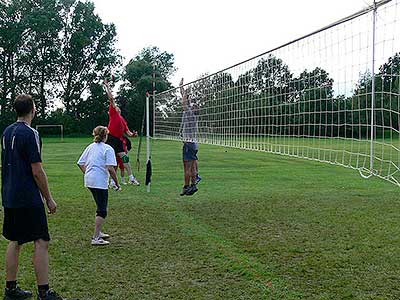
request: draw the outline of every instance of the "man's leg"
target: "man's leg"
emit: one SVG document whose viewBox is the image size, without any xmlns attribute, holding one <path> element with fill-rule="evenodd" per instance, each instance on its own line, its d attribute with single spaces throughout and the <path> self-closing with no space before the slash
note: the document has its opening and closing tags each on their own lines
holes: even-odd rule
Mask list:
<svg viewBox="0 0 400 300">
<path fill-rule="evenodd" d="M 49 268 L 49 257 L 48 250 L 49 242 L 42 239 L 34 241 L 34 255 L 33 260 L 36 277 L 38 288 L 38 293 L 41 299 L 46 297 L 46 294 L 49 290 L 48 272 Z"/>
<path fill-rule="evenodd" d="M 189 167 L 188 173 L 189 171 L 189 177 L 191 181 L 190 189 L 189 190 L 186 194 L 187 195 L 192 195 L 198 191 L 196 184 L 197 173 L 196 172 L 196 160 L 192 160 L 190 161 L 189 162 Z"/>
<path fill-rule="evenodd" d="M 184 161 L 184 182 L 185 186 L 189 186 L 190 185 L 191 173 L 191 161 Z"/>
<path fill-rule="evenodd" d="M 19 256 L 21 247 L 16 241 L 10 241 L 7 248 L 6 253 L 6 278 L 7 282 L 13 282 L 17 280 L 17 276 L 19 260 Z"/>
<path fill-rule="evenodd" d="M 40 285 L 48 285 L 48 279 L 49 259 L 48 250 L 49 242 L 41 239 L 34 241 L 34 255 L 33 259 L 36 276 L 37 284 Z"/>
<path fill-rule="evenodd" d="M 198 169 L 198 165 L 197 160 L 193 160 L 192 162 L 191 173 L 192 184 L 197 184 Z"/>
<path fill-rule="evenodd" d="M 196 179 L 197 173 L 196 162 L 198 161 L 193 160 L 191 161 L 190 162 L 190 169 L 189 174 L 190 172 L 190 177 L 192 185 L 195 185 L 196 183 Z"/>
<path fill-rule="evenodd" d="M 133 174 L 131 166 L 129 161 L 129 157 L 126 153 L 122 152 L 121 152 L 117 154 L 122 160 L 124 165 L 125 170 L 126 169 L 129 179 L 130 183 L 132 183 L 136 185 L 139 185 L 139 182 L 138 182 Z"/>
<path fill-rule="evenodd" d="M 10 241 L 6 251 L 6 287 L 4 297 L 4 299 L 27 299 L 33 296 L 30 291 L 25 291 L 21 289 L 17 286 L 17 277 L 19 261 L 19 256 L 22 246 L 15 241 Z"/>
<path fill-rule="evenodd" d="M 184 172 L 184 186 L 182 192 L 179 194 L 182 196 L 187 195 L 190 189 L 190 181 L 191 177 L 190 172 L 190 163 L 191 162 L 183 160 Z"/>
</svg>

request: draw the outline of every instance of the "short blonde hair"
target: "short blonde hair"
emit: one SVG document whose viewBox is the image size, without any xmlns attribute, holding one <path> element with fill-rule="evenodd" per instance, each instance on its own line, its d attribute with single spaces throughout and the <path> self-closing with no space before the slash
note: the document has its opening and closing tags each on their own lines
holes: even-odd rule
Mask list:
<svg viewBox="0 0 400 300">
<path fill-rule="evenodd" d="M 107 136 L 109 132 L 107 128 L 107 127 L 102 126 L 98 126 L 93 130 L 94 142 L 97 143 L 104 142 L 107 137 Z"/>
</svg>

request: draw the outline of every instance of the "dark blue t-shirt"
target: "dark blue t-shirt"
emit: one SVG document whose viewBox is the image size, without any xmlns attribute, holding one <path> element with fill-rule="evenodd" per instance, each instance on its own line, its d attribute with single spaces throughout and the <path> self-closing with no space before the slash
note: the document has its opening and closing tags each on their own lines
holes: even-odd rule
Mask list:
<svg viewBox="0 0 400 300">
<path fill-rule="evenodd" d="M 43 205 L 41 194 L 33 176 L 31 165 L 33 163 L 41 162 L 41 142 L 37 131 L 24 122 L 16 122 L 5 129 L 1 139 L 1 143 L 2 155 L 1 154 L 2 169 L 1 173 L 2 177 L 2 205 L 7 208 L 35 207 Z"/>
</svg>

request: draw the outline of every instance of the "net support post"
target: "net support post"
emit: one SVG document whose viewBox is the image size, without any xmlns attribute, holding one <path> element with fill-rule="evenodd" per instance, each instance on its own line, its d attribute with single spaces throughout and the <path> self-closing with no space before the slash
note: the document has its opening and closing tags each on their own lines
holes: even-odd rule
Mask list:
<svg viewBox="0 0 400 300">
<path fill-rule="evenodd" d="M 146 162 L 148 163 L 150 159 L 150 128 L 149 113 L 150 115 L 149 108 L 149 98 L 150 98 L 149 94 L 146 94 Z M 150 188 L 151 182 L 149 182 L 149 184 L 147 186 L 147 192 L 150 192 Z"/>
<path fill-rule="evenodd" d="M 376 39 L 376 28 L 377 8 L 377 4 L 375 0 L 374 2 L 373 17 L 372 40 L 372 71 L 371 94 L 371 115 L 370 134 L 371 132 L 370 140 L 371 138 L 370 145 L 370 170 L 371 174 L 373 174 L 374 162 L 374 128 L 375 100 L 375 75 L 376 77 L 375 71 Z"/>
</svg>

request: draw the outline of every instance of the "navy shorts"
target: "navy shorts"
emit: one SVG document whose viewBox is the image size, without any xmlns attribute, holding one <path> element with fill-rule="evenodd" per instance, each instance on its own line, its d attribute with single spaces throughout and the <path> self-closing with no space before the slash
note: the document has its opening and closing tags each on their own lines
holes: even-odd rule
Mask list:
<svg viewBox="0 0 400 300">
<path fill-rule="evenodd" d="M 89 188 L 91 192 L 96 203 L 97 208 L 96 211 L 96 215 L 102 217 L 102 218 L 106 218 L 107 214 L 108 198 L 108 191 L 107 189 Z"/>
<path fill-rule="evenodd" d="M 198 152 L 198 145 L 197 143 L 185 142 L 183 146 L 183 160 L 186 161 L 191 161 L 198 160 L 197 154 Z"/>
<path fill-rule="evenodd" d="M 41 206 L 35 207 L 11 208 L 4 208 L 4 212 L 3 235 L 7 240 L 16 242 L 20 245 L 38 240 L 50 241 L 50 236 L 48 230 L 48 226 L 45 208 L 42 204 Z"/>
</svg>

